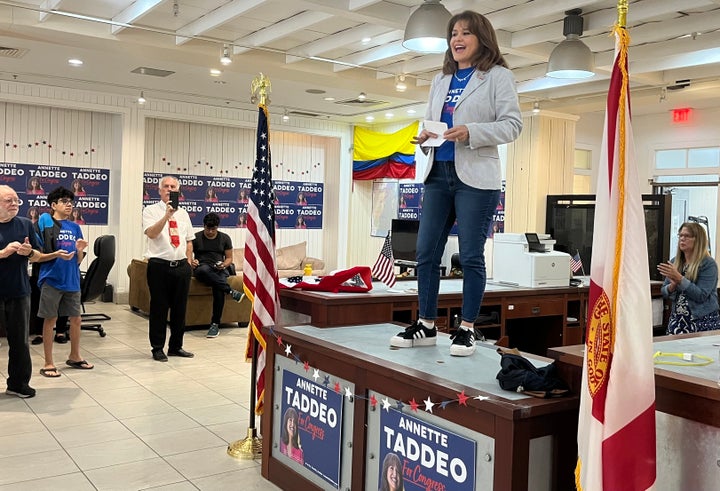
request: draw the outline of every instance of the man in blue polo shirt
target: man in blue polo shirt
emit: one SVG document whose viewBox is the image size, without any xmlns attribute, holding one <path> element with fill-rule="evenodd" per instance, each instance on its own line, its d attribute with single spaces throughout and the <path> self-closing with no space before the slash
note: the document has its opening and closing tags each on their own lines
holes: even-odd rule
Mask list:
<svg viewBox="0 0 720 491">
<path fill-rule="evenodd" d="M 38 285 L 41 291 L 38 316 L 44 319 L 43 330 L 43 340 L 45 363 L 40 372 L 43 376 L 52 378 L 59 377 L 60 373 L 53 361 L 53 329 L 59 316 L 69 317 L 71 350 L 65 365 L 78 369 L 93 369 L 93 365 L 83 359 L 80 353 L 81 320 L 80 263 L 84 258 L 88 243 L 83 237 L 82 230 L 79 225 L 69 220 L 72 212 L 75 197 L 73 192 L 63 187 L 58 187 L 48 194 L 47 200 L 53 214 L 43 213 L 36 225 L 38 234 L 43 244 L 43 252 L 48 253 L 62 249 L 73 255 L 67 259 L 59 258 L 41 264 Z"/>
</svg>

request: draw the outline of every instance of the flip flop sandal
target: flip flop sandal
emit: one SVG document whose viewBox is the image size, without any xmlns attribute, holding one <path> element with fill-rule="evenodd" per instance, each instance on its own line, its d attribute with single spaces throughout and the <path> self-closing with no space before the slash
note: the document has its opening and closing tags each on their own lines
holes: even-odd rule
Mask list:
<svg viewBox="0 0 720 491">
<path fill-rule="evenodd" d="M 36 337 L 32 339 L 31 344 L 34 345 L 42 344 L 43 343 L 43 339 L 42 336 L 36 336 Z"/>
<path fill-rule="evenodd" d="M 40 369 L 40 374 L 45 377 L 50 378 L 56 378 L 61 376 L 61 374 L 56 367 L 51 367 L 53 368 L 44 368 Z"/>
<path fill-rule="evenodd" d="M 94 366 L 89 364 L 88 362 L 84 360 L 77 361 L 69 360 L 69 358 L 66 362 L 66 365 L 73 368 L 80 369 L 89 370 L 94 368 Z"/>
</svg>

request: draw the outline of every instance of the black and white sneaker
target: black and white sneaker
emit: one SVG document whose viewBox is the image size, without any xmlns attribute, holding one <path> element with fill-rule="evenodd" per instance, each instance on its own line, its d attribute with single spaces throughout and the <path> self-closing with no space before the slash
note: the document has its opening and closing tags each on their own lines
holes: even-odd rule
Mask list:
<svg viewBox="0 0 720 491">
<path fill-rule="evenodd" d="M 450 349 L 450 354 L 453 356 L 471 356 L 476 350 L 474 330 L 467 330 L 459 327 L 456 332 L 451 337 L 452 343 Z"/>
<path fill-rule="evenodd" d="M 394 336 L 390 340 L 391 347 L 407 348 L 419 346 L 433 346 L 436 344 L 437 332 L 436 328 L 428 329 L 420 322 L 416 320 L 414 323 L 401 332 Z"/>
<path fill-rule="evenodd" d="M 28 385 L 23 386 L 25 387 L 17 388 L 12 388 L 8 387 L 5 393 L 8 395 L 16 396 L 20 398 L 31 398 L 35 396 L 36 392 L 33 388 Z"/>
</svg>

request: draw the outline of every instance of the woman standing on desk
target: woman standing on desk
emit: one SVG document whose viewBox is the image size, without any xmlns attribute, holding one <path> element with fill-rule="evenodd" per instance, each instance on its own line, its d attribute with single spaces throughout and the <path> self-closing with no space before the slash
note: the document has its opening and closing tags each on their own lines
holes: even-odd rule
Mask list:
<svg viewBox="0 0 720 491">
<path fill-rule="evenodd" d="M 475 352 L 474 323 L 478 315 L 486 284 L 484 248 L 494 212 L 499 201 L 501 185 L 501 169 L 497 146 L 514 141 L 522 130 L 522 121 L 513 76 L 501 54 L 493 27 L 485 17 L 473 11 L 466 11 L 452 17 L 447 28 L 448 47 L 441 72 L 432 81 L 425 120 L 446 123 L 448 128 L 441 136 L 424 128 L 412 142 L 420 145 L 430 159 L 424 175 L 424 199 L 417 243 L 417 260 L 419 319 L 404 331 L 391 338 L 390 345 L 397 347 L 430 346 L 436 344 L 436 320 L 440 277 L 440 263 L 451 227 L 457 217 L 460 260 L 464 273 L 463 288 L 462 321 L 453 339 L 449 353 L 456 356 L 469 356 Z M 440 137 L 446 140 L 436 148 L 422 146 L 430 139 Z"/>
<path fill-rule="evenodd" d="M 717 293 L 718 269 L 716 262 L 710 255 L 708 249 L 708 239 L 703 227 L 696 223 L 686 222 L 681 225 L 678 235 L 678 245 L 676 257 L 666 263 L 659 264 L 657 269 L 666 278 L 661 290 L 664 298 L 672 299 L 672 308 L 668 325 L 667 334 L 680 334 L 720 329 L 720 316 L 718 312 L 719 306 Z"/>
</svg>

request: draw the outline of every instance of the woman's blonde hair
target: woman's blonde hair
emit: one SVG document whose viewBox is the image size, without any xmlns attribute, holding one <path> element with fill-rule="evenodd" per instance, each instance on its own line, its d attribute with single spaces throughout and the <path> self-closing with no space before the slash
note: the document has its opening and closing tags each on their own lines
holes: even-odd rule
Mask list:
<svg viewBox="0 0 720 491">
<path fill-rule="evenodd" d="M 710 256 L 709 251 L 709 244 L 707 235 L 704 228 L 696 222 L 684 222 L 678 229 L 679 235 L 684 228 L 690 236 L 694 238 L 692 252 L 692 260 L 688 261 L 684 253 L 680 250 L 679 243 L 676 254 L 674 264 L 677 270 L 681 272 L 686 268 L 684 276 L 691 281 L 696 281 L 699 267 L 705 257 Z"/>
</svg>

